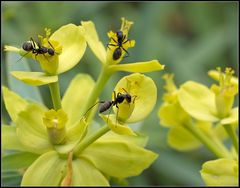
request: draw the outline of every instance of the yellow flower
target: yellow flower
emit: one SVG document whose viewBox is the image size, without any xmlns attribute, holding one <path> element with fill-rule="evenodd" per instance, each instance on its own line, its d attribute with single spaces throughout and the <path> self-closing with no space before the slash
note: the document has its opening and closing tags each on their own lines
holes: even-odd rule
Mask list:
<svg viewBox="0 0 240 188">
<path fill-rule="evenodd" d="M 218 139 L 218 138 L 222 139 L 226 138 L 226 134 L 222 134 L 224 128 L 218 126 L 214 127 L 211 122 L 193 119 L 190 115 L 182 106 L 179 100 L 179 90 L 176 86 L 173 79 L 174 74 L 165 74 L 163 77 L 166 83 L 164 88 L 167 92 L 163 94 L 163 103 L 159 109 L 158 115 L 160 120 L 160 125 L 165 127 L 170 128 L 167 139 L 168 144 L 173 148 L 182 151 L 186 151 L 198 148 L 202 145 L 200 141 L 186 129 L 187 125 L 192 125 L 194 126 L 205 134 L 210 136 L 210 137 Z"/>
<path fill-rule="evenodd" d="M 67 120 L 68 120 L 67 115 L 62 109 L 60 109 L 57 111 L 56 111 L 52 109 L 44 113 L 43 122 L 45 126 L 46 126 L 48 131 L 49 137 L 52 143 L 57 144 L 61 144 L 65 141 L 66 131 L 65 127 Z"/>
<path fill-rule="evenodd" d="M 209 186 L 238 186 L 239 182 L 238 181 L 238 161 L 232 159 L 228 159 L 222 158 L 220 159 L 214 160 L 205 162 L 202 167 L 202 170 L 200 171 L 202 178 L 208 187 Z"/>
<path fill-rule="evenodd" d="M 90 47 L 92 51 L 99 60 L 103 65 L 108 66 L 108 71 L 109 73 L 113 73 L 118 71 L 137 72 L 148 72 L 162 70 L 164 69 L 164 65 L 161 65 L 158 60 L 153 60 L 144 62 L 140 62 L 125 64 L 118 64 L 122 59 L 126 53 L 123 49 L 127 50 L 129 48 L 134 47 L 136 41 L 132 40 L 128 40 L 128 33 L 130 28 L 133 23 L 134 22 L 129 21 L 124 18 L 122 18 L 122 24 L 120 30 L 125 37 L 123 47 L 121 50 L 121 56 L 116 60 L 113 59 L 113 54 L 117 47 L 119 46 L 108 45 L 107 51 L 105 45 L 101 42 L 98 36 L 94 23 L 90 21 L 87 21 L 81 22 L 84 31 L 84 35 L 89 47 Z M 109 45 L 110 44 L 118 45 L 115 43 L 118 42 L 117 36 L 117 32 L 109 31 L 108 36 L 110 39 Z"/>
<path fill-rule="evenodd" d="M 109 45 L 108 43 L 107 58 L 107 62 L 110 64 L 116 64 L 120 62 L 127 52 L 127 49 L 135 46 L 135 40 L 129 40 L 128 37 L 128 33 L 133 22 L 131 22 L 127 20 L 124 19 L 126 18 L 122 18 L 122 23 L 121 28 L 119 31 L 115 32 L 112 31 L 108 32 L 108 36 L 110 40 Z M 122 44 L 122 48 L 118 46 L 119 40 L 120 40 Z M 118 38 L 118 34 L 119 32 L 120 36 Z M 116 55 L 114 54 L 117 54 L 117 57 L 115 57 Z M 119 53 L 120 51 L 120 55 Z"/>
<path fill-rule="evenodd" d="M 28 84 L 32 85 L 37 86 L 54 82 L 56 82 L 56 78 L 55 75 L 60 74 L 67 71 L 75 66 L 79 62 L 83 55 L 85 51 L 86 47 L 86 43 L 85 39 L 83 35 L 83 30 L 81 26 L 77 26 L 73 24 L 69 24 L 63 26 L 56 31 L 50 36 L 50 29 L 45 29 L 46 35 L 45 37 L 41 36 L 38 37 L 39 43 L 36 41 L 26 41 L 33 46 L 35 50 L 25 51 L 24 52 L 23 48 L 18 49 L 14 47 L 10 46 L 5 46 L 5 51 L 10 51 L 19 53 L 21 56 L 26 57 L 32 58 L 38 61 L 45 73 L 35 72 L 29 72 L 15 71 L 11 72 L 13 76 L 22 81 Z M 47 51 L 43 52 L 39 52 L 39 48 L 44 48 L 53 50 L 52 55 Z"/>
<path fill-rule="evenodd" d="M 157 97 L 157 90 L 156 86 L 154 82 L 151 78 L 139 73 L 135 73 L 128 76 L 123 77 L 117 84 L 114 90 L 117 96 L 119 94 L 125 94 L 123 95 L 129 94 L 131 97 L 131 101 L 129 101 L 125 98 L 121 103 L 117 103 L 113 108 L 115 115 L 110 115 L 108 118 L 108 115 L 102 115 L 102 117 L 108 124 L 112 130 L 120 134 L 134 134 L 132 130 L 125 123 L 131 123 L 140 121 L 147 117 L 152 110 L 155 105 Z M 113 95 L 113 102 L 115 98 Z M 115 108 L 117 104 L 118 108 Z"/>
<path fill-rule="evenodd" d="M 178 95 L 179 100 L 181 105 L 187 113 L 188 113 L 193 117 L 199 120 L 206 121 L 215 122 L 219 121 L 223 124 L 238 124 L 238 107 L 232 108 L 234 97 L 237 93 L 237 84 L 233 84 L 231 80 L 233 72 L 229 69 L 226 69 L 226 76 L 219 73 L 220 77 L 219 78 L 220 86 L 214 85 L 211 88 L 211 90 L 207 87 L 201 84 L 191 81 L 189 81 L 181 85 Z"/>
<path fill-rule="evenodd" d="M 238 84 L 237 84 L 233 81 L 236 80 L 232 78 L 232 76 L 234 73 L 234 71 L 230 68 L 226 68 L 225 73 L 227 74 L 224 74 L 222 73 L 220 68 L 218 68 L 219 74 L 219 86 L 214 84 L 212 85 L 211 89 L 215 94 L 215 102 L 217 110 L 219 117 L 223 118 L 229 115 L 230 112 L 234 101 L 234 97 L 238 92 Z"/>
<path fill-rule="evenodd" d="M 27 152 L 26 160 L 19 161 L 18 167 L 27 167 L 21 182 L 21 186 L 28 186 L 39 185 L 46 186 L 66 184 L 73 186 L 83 186 L 87 185 L 94 186 L 109 186 L 109 177 L 114 177 L 125 178 L 138 175 L 145 169 L 149 167 L 158 156 L 157 154 L 148 150 L 143 148 L 146 144 L 147 138 L 144 136 L 135 137 L 118 135 L 110 131 L 103 136 L 99 138 L 78 154 L 71 158 L 71 153 L 76 145 L 80 140 L 84 142 L 87 131 L 87 124 L 80 120 L 84 112 L 79 110 L 79 107 L 86 105 L 86 96 L 89 96 L 94 86 L 94 82 L 90 76 L 83 74 L 78 74 L 72 81 L 63 98 L 62 104 L 65 113 L 61 110 L 56 111 L 48 110 L 45 106 L 27 101 L 15 93 L 4 87 L 3 88 L 3 97 L 6 108 L 13 122 L 12 125 L 2 125 L 2 145 L 3 149 L 22 151 L 24 156 Z M 66 142 L 57 145 L 50 142 L 47 132 L 47 128 L 54 126 L 58 122 L 57 127 L 61 129 L 66 124 Z M 42 121 L 44 116 L 45 118 L 44 122 Z M 66 113 L 68 117 L 67 121 Z"/>
</svg>

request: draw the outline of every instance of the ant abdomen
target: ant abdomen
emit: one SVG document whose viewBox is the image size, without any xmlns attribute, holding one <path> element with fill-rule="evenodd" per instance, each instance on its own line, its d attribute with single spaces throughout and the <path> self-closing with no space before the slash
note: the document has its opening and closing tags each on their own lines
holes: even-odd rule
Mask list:
<svg viewBox="0 0 240 188">
<path fill-rule="evenodd" d="M 106 101 L 100 105 L 99 109 L 99 113 L 101 113 L 107 110 L 111 107 L 112 103 L 112 101 Z"/>
</svg>

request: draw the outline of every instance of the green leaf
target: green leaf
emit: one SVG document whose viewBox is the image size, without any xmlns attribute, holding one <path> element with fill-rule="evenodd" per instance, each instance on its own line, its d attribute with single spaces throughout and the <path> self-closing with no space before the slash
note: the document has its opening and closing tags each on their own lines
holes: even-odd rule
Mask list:
<svg viewBox="0 0 240 188">
<path fill-rule="evenodd" d="M 181 105 L 183 109 L 193 117 L 199 120 L 205 121 L 209 121 L 214 122 L 219 120 L 216 115 L 217 115 L 217 110 L 215 104 L 215 95 L 205 86 L 201 84 L 192 81 L 188 81 L 182 85 L 181 86 L 178 94 L 178 98 Z"/>
<path fill-rule="evenodd" d="M 24 110 L 27 107 L 28 103 L 28 102 L 15 93 L 11 91 L 6 87 L 3 86 L 2 88 L 3 90 L 3 97 L 7 111 L 11 118 L 13 122 L 15 122 L 19 113 L 20 112 Z"/>
<path fill-rule="evenodd" d="M 202 167 L 202 170 L 200 171 L 202 179 L 203 179 L 207 186 L 238 186 L 239 182 L 238 181 L 238 163 L 236 160 L 221 158 L 223 159 L 219 159 L 205 162 Z"/>
<path fill-rule="evenodd" d="M 74 77 L 69 86 L 63 97 L 62 102 L 62 106 L 64 110 L 68 115 L 68 121 L 66 127 L 69 127 L 74 125 L 74 123 L 80 119 L 85 112 L 81 110 L 86 108 L 85 107 L 88 97 L 91 93 L 94 86 L 95 85 L 93 80 L 89 75 L 85 74 L 79 74 Z"/>
<path fill-rule="evenodd" d="M 122 178 L 126 177 L 139 175 L 143 170 L 149 167 L 158 156 L 158 155 L 150 151 L 131 143 L 129 143 L 122 141 L 110 141 L 112 142 L 101 140 L 103 141 L 97 141 L 84 150 L 80 155 L 83 156 L 90 160 L 97 168 L 108 175 Z"/>
<path fill-rule="evenodd" d="M 46 128 L 43 123 L 42 119 L 44 115 L 44 113 L 47 109 L 44 107 L 40 106 L 36 104 L 30 104 L 25 110 L 19 113 L 19 116 L 16 122 L 17 128 L 17 135 L 19 139 L 24 146 L 28 147 L 28 151 L 29 150 L 34 153 L 40 154 L 45 152 L 51 150 L 53 146 L 51 144 L 49 140 Z"/>
<path fill-rule="evenodd" d="M 156 60 L 151 60 L 153 61 L 141 62 L 131 63 L 127 64 L 123 64 L 113 65 L 109 66 L 109 70 L 112 72 L 120 71 L 133 72 L 139 72 L 143 73 L 148 72 L 159 71 L 164 69 L 164 65 L 162 65 Z"/>
<path fill-rule="evenodd" d="M 22 180 L 22 176 L 19 171 L 14 171 L 10 170 L 12 171 L 6 170 L 2 170 L 1 178 L 2 178 L 1 186 L 20 186 L 21 180 Z"/>
<path fill-rule="evenodd" d="M 32 164 L 32 163 L 40 156 L 35 154 L 26 152 L 20 152 L 16 153 L 7 155 L 2 158 L 2 169 L 11 170 L 17 170 L 22 168 L 26 168 Z"/>
<path fill-rule="evenodd" d="M 39 86 L 44 85 L 55 82 L 59 81 L 57 76 L 50 76 L 45 73 L 41 72 L 28 72 L 18 71 L 14 71 L 10 73 L 19 80 L 20 80 L 27 84 L 34 86 Z"/>
<path fill-rule="evenodd" d="M 74 186 L 109 186 L 108 180 L 104 176 L 96 167 L 89 162 L 83 158 L 79 158 L 75 160 L 74 160 L 72 165 L 73 169 L 72 184 Z"/>
<path fill-rule="evenodd" d="M 3 125 L 2 126 L 2 147 L 3 149 L 18 150 L 23 151 L 27 151 L 28 148 L 26 147 L 22 144 L 17 136 L 16 132 L 16 128 L 15 126 Z"/>
<path fill-rule="evenodd" d="M 58 153 L 54 151 L 50 151 L 40 156 L 27 170 L 24 174 L 21 184 L 21 186 L 55 186 L 60 185 L 61 181 L 63 177 L 66 166 L 67 160 L 63 160 L 59 157 Z"/>
</svg>

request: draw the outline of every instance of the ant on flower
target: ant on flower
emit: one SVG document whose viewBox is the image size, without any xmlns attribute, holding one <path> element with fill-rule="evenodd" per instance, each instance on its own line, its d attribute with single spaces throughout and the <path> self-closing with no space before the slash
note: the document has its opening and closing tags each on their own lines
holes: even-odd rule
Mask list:
<svg viewBox="0 0 240 188">
<path fill-rule="evenodd" d="M 128 57 L 129 55 L 128 51 L 125 49 L 124 49 L 123 44 L 124 44 L 130 41 L 130 40 L 126 38 L 126 34 L 125 36 L 122 31 L 117 31 L 116 34 L 117 38 L 117 42 L 114 38 L 111 37 L 111 38 L 115 43 L 116 44 L 108 43 L 107 47 L 110 46 L 115 46 L 116 48 L 116 46 L 118 47 L 114 50 L 113 55 L 113 60 L 117 60 L 121 57 L 122 53 L 122 51 L 123 49 L 127 54 L 128 55 L 124 57 Z"/>
</svg>

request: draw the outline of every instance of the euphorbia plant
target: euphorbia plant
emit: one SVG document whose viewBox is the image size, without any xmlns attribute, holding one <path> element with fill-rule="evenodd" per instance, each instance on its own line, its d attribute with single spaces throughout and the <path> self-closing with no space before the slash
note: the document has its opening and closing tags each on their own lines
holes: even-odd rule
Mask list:
<svg viewBox="0 0 240 188">
<path fill-rule="evenodd" d="M 123 59 L 126 50 L 135 44 L 134 40 L 124 43 L 122 53 L 116 61 L 112 56 L 118 46 L 110 46 L 106 49 L 99 39 L 93 22 L 87 21 L 78 26 L 71 24 L 65 25 L 51 35 L 49 30 L 46 30 L 46 37 L 39 36 L 41 45 L 50 48 L 54 48 L 55 52 L 53 56 L 46 54 L 27 53 L 23 49 L 7 46 L 5 50 L 16 52 L 24 56 L 37 60 L 40 64 L 43 72 L 22 72 L 18 71 L 12 72 L 13 76 L 29 85 L 38 86 L 48 84 L 54 108 L 49 109 L 43 104 L 27 101 L 18 94 L 3 86 L 3 97 L 6 108 L 12 120 L 11 125 L 2 125 L 2 148 L 16 150 L 23 152 L 22 161 L 27 157 L 32 159 L 26 164 L 18 164 L 27 167 L 24 171 L 21 185 L 109 185 L 110 177 L 124 178 L 138 175 L 145 169 L 149 167 L 157 157 L 157 154 L 144 148 L 146 144 L 146 138 L 131 130 L 127 123 L 143 120 L 152 110 L 156 102 L 157 91 L 153 79 L 140 73 L 163 70 L 164 66 L 155 60 L 125 64 L 119 64 Z M 113 73 L 124 71 L 135 73 L 121 79 L 117 84 L 115 89 L 116 93 L 123 92 L 123 87 L 136 99 L 127 105 L 125 100 L 119 107 L 119 115 L 111 114 L 109 116 L 101 115 L 106 124 L 96 130 L 92 128 L 94 115 L 97 111 L 93 109 L 87 114 L 88 109 L 98 100 L 99 96 Z M 71 69 L 81 60 L 87 45 L 90 47 L 101 63 L 102 69 L 96 82 L 88 74 L 77 74 L 70 83 L 62 98 L 59 91 L 59 78 L 60 74 Z M 123 18 L 120 30 L 127 38 L 130 27 L 133 23 Z M 108 35 L 111 43 L 117 41 L 116 32 L 109 31 Z M 146 96 L 145 91 L 151 91 L 151 100 Z M 13 154 L 5 156 L 5 162 L 10 158 Z M 141 110 L 146 103 L 148 104 L 145 111 Z"/>
</svg>

